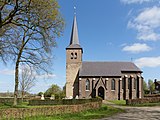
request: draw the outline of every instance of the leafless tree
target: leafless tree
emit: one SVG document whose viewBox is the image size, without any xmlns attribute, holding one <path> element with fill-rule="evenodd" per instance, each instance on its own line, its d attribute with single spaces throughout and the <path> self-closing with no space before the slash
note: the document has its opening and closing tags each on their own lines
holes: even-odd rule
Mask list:
<svg viewBox="0 0 160 120">
<path fill-rule="evenodd" d="M 36 77 L 31 68 L 25 67 L 27 66 L 22 66 L 21 70 L 21 74 L 20 81 L 19 80 L 20 86 L 19 84 L 22 99 L 22 103 L 25 95 L 25 93 L 26 93 L 30 91 L 33 86 L 35 86 L 36 78 Z"/>
</svg>

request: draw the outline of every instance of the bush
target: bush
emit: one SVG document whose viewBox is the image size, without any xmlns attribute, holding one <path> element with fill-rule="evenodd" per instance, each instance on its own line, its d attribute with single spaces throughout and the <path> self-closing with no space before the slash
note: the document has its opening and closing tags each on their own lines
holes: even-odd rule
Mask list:
<svg viewBox="0 0 160 120">
<path fill-rule="evenodd" d="M 44 93 L 42 92 L 40 92 L 36 95 L 39 96 L 40 96 Z"/>
<path fill-rule="evenodd" d="M 82 104 L 92 102 L 102 102 L 102 99 L 98 98 L 93 98 L 91 99 L 70 99 L 56 100 L 52 100 L 48 99 L 44 100 L 38 100 L 32 99 L 34 100 L 29 100 L 29 105 L 33 106 L 38 105 L 71 105 Z"/>
<path fill-rule="evenodd" d="M 144 94 L 149 94 L 150 92 L 150 90 L 144 90 Z"/>
<path fill-rule="evenodd" d="M 160 94 L 148 94 L 143 96 L 146 98 L 153 97 L 160 97 Z"/>
<path fill-rule="evenodd" d="M 13 99 L 15 98 L 0 98 L 0 103 L 13 103 Z M 22 101 L 22 99 L 20 98 L 18 98 L 18 103 L 21 103 Z M 24 102 L 27 102 L 29 98 L 24 98 Z"/>
<path fill-rule="evenodd" d="M 151 97 L 149 98 L 136 99 L 132 99 L 126 100 L 126 104 L 129 105 L 133 105 L 147 103 L 155 103 L 160 102 L 160 97 Z"/>
</svg>

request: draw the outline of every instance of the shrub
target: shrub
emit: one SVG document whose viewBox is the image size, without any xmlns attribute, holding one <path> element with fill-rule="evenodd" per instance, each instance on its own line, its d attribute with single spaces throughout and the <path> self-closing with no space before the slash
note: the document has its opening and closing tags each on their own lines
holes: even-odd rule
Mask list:
<svg viewBox="0 0 160 120">
<path fill-rule="evenodd" d="M 13 103 L 13 98 L 0 98 L 0 103 Z M 22 101 L 22 99 L 20 98 L 18 98 L 18 103 L 21 103 Z M 29 99 L 30 98 L 24 98 L 24 102 L 27 102 Z"/>
<path fill-rule="evenodd" d="M 32 99 L 34 100 L 29 100 L 29 105 L 35 106 L 36 105 L 71 105 L 82 104 L 92 102 L 100 102 L 103 100 L 99 98 L 93 98 L 91 99 L 70 99 L 56 100 L 44 99 L 46 100 L 38 100 Z"/>
</svg>

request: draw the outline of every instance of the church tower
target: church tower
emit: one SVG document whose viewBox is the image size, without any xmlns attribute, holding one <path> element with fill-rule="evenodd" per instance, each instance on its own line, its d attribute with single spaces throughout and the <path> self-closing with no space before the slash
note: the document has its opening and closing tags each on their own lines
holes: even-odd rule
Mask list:
<svg viewBox="0 0 160 120">
<path fill-rule="evenodd" d="M 68 98 L 72 98 L 73 96 L 73 98 L 77 95 L 79 94 L 79 84 L 78 80 L 79 80 L 78 78 L 79 70 L 81 66 L 82 62 L 82 56 L 83 50 L 80 45 L 79 43 L 78 32 L 76 17 L 76 14 L 74 17 L 72 29 L 71 37 L 69 46 L 66 49 L 66 97 Z"/>
</svg>

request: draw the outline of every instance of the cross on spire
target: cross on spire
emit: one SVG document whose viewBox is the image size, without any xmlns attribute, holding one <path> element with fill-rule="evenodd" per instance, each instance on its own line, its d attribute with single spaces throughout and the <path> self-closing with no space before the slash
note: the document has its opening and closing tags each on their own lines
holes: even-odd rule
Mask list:
<svg viewBox="0 0 160 120">
<path fill-rule="evenodd" d="M 74 6 L 74 15 L 76 15 L 76 6 Z"/>
</svg>

